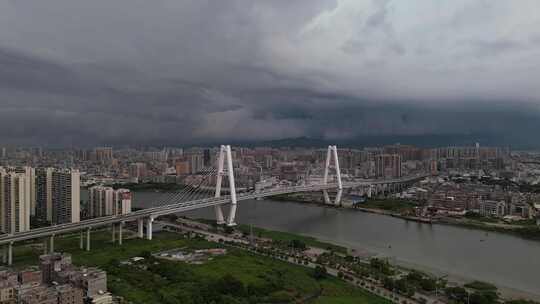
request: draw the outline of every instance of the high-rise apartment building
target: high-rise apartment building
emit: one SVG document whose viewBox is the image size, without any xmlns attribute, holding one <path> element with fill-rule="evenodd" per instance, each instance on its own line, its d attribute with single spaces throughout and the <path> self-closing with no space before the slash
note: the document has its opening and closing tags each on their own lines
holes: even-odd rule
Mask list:
<svg viewBox="0 0 540 304">
<path fill-rule="evenodd" d="M 37 168 L 35 172 L 36 180 L 35 182 L 36 186 L 36 203 L 35 212 L 36 218 L 43 222 L 52 223 L 52 213 L 53 209 L 52 200 L 52 176 L 54 169 L 52 168 Z"/>
<path fill-rule="evenodd" d="M 397 178 L 401 177 L 402 173 L 401 169 L 402 165 L 401 156 L 397 154 L 380 154 L 374 156 L 375 168 L 375 176 L 378 178 Z"/>
<path fill-rule="evenodd" d="M 203 170 L 204 166 L 204 159 L 203 155 L 199 154 L 192 154 L 189 156 L 190 172 L 192 174 L 194 174 L 199 172 Z"/>
<path fill-rule="evenodd" d="M 112 160 L 113 158 L 113 151 L 112 147 L 98 147 L 94 149 L 95 159 L 96 161 L 101 162 L 108 162 Z"/>
<path fill-rule="evenodd" d="M 89 213 L 90 217 L 99 217 L 113 214 L 114 198 L 114 189 L 111 187 L 98 186 L 94 186 L 89 189 Z"/>
<path fill-rule="evenodd" d="M 114 193 L 114 197 L 113 214 L 115 215 L 119 215 L 126 214 L 131 212 L 132 194 L 130 190 L 128 189 L 117 189 Z"/>
<path fill-rule="evenodd" d="M 27 231 L 30 229 L 30 197 L 31 197 L 27 183 L 31 182 L 26 177 L 24 173 L 18 173 L 8 169 L 0 168 L 0 225 L 3 233 L 13 233 Z"/>
<path fill-rule="evenodd" d="M 137 179 L 137 181 L 142 178 L 146 176 L 146 164 L 144 163 L 138 162 L 136 163 L 131 163 L 129 167 L 129 176 L 133 179 Z"/>
<path fill-rule="evenodd" d="M 204 149 L 203 154 L 203 164 L 206 168 L 207 167 L 212 165 L 211 159 L 212 161 L 211 153 L 210 149 Z"/>
<path fill-rule="evenodd" d="M 127 189 L 121 189 L 115 190 L 111 187 L 97 186 L 89 188 L 89 216 L 94 218 L 96 217 L 125 214 L 131 212 L 131 192 Z"/>
<path fill-rule="evenodd" d="M 54 170 L 52 173 L 52 223 L 55 224 L 71 223 L 80 221 L 80 174 L 78 170 Z"/>
<path fill-rule="evenodd" d="M 177 175 L 186 175 L 190 173 L 189 167 L 189 162 L 185 161 L 177 161 L 175 164 L 175 170 Z"/>
<path fill-rule="evenodd" d="M 27 199 L 29 200 L 30 208 L 30 215 L 33 216 L 35 215 L 36 205 L 36 180 L 35 169 L 31 167 L 25 166 L 16 171 L 25 175 L 25 192 L 29 195 Z"/>
</svg>

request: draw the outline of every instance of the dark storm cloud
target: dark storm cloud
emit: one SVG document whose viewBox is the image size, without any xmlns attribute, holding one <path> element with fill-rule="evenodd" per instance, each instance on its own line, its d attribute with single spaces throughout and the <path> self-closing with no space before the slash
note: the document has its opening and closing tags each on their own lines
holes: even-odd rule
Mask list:
<svg viewBox="0 0 540 304">
<path fill-rule="evenodd" d="M 254 140 L 306 136 L 342 139 L 365 135 L 404 135 L 474 133 L 508 134 L 537 128 L 540 66 L 539 24 L 535 15 L 536 1 L 524 1 L 518 5 L 505 1 L 396 1 L 386 0 L 227 1 L 115 0 L 0 1 L 0 143 L 65 145 L 113 143 L 122 144 L 174 144 L 226 140 Z"/>
</svg>

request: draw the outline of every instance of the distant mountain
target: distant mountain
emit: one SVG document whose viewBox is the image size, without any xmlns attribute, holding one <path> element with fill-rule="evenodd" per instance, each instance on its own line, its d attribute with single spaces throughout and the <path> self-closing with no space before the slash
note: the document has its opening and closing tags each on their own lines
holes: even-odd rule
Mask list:
<svg viewBox="0 0 540 304">
<path fill-rule="evenodd" d="M 263 141 L 233 141 L 231 144 L 251 147 L 256 146 L 281 147 L 325 147 L 329 145 L 337 145 L 341 147 L 358 148 L 388 145 L 399 143 L 405 145 L 411 145 L 423 147 L 460 146 L 471 146 L 478 142 L 484 146 L 507 146 L 512 144 L 501 137 L 485 134 L 472 134 L 468 135 L 462 134 L 428 134 L 426 135 L 399 135 L 377 136 L 363 136 L 346 139 L 333 140 L 318 138 L 302 137 Z M 519 148 L 526 148 L 520 143 Z"/>
</svg>

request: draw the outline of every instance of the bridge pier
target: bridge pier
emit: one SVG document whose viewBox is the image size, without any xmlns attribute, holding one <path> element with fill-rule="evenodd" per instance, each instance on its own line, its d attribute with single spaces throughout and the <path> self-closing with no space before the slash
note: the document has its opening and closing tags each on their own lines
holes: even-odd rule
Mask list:
<svg viewBox="0 0 540 304">
<path fill-rule="evenodd" d="M 140 219 L 137 219 L 138 231 L 138 238 L 144 238 L 144 220 L 142 218 L 138 218 Z"/>
<path fill-rule="evenodd" d="M 2 255 L 2 263 L 5 264 L 7 263 L 7 246 L 3 245 L 1 249 Z"/>
<path fill-rule="evenodd" d="M 118 238 L 118 244 L 121 245 L 122 245 L 122 240 L 123 242 L 122 236 L 123 238 L 122 234 L 123 228 L 123 222 L 120 222 L 118 226 L 119 226 L 118 228 L 119 232 L 117 233 L 119 233 Z"/>
<path fill-rule="evenodd" d="M 327 204 L 331 204 L 331 203 L 328 192 L 327 190 L 323 190 L 324 203 Z"/>
<path fill-rule="evenodd" d="M 48 242 L 49 242 L 47 238 L 44 238 L 43 241 L 43 253 L 45 256 L 48 252 L 48 246 L 49 246 Z"/>
<path fill-rule="evenodd" d="M 147 222 L 146 229 L 147 227 L 147 238 L 148 240 L 152 240 L 152 235 L 153 233 L 152 228 L 152 224 L 154 220 L 153 216 L 149 216 L 151 217 L 148 217 Z"/>
<path fill-rule="evenodd" d="M 49 241 L 49 253 L 53 253 L 54 251 L 54 234 L 50 236 Z"/>
<path fill-rule="evenodd" d="M 86 233 L 86 251 L 90 251 L 91 241 L 90 242 L 91 229 L 89 228 L 87 228 Z"/>
<path fill-rule="evenodd" d="M 7 265 L 10 266 L 12 265 L 13 259 L 13 242 L 11 242 L 8 244 L 7 251 L 8 249 L 7 256 Z"/>
<path fill-rule="evenodd" d="M 112 243 L 114 244 L 116 241 L 116 224 L 114 223 L 113 222 L 111 227 L 112 233 Z"/>
<path fill-rule="evenodd" d="M 80 239 L 79 246 L 82 251 L 84 248 L 84 234 L 82 230 L 80 232 Z"/>
<path fill-rule="evenodd" d="M 343 192 L 343 189 L 339 189 L 336 195 L 335 201 L 335 205 L 341 205 L 341 201 Z"/>
</svg>

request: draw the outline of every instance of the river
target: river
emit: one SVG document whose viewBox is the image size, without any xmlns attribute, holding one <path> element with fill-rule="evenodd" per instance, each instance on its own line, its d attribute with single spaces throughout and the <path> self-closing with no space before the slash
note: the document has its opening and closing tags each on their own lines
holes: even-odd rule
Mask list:
<svg viewBox="0 0 540 304">
<path fill-rule="evenodd" d="M 312 236 L 362 251 L 366 251 L 386 256 L 399 263 L 417 266 L 422 269 L 442 274 L 469 279 L 475 279 L 493 283 L 497 285 L 540 295 L 540 242 L 527 240 L 510 235 L 445 225 L 434 225 L 412 222 L 397 218 L 347 209 L 326 208 L 321 206 L 291 202 L 264 200 L 258 201 L 254 200 L 239 203 L 236 222 L 276 230 L 285 231 Z M 154 201 L 158 201 L 161 194 L 148 192 L 136 192 L 134 196 L 133 207 L 148 208 Z M 213 209 L 203 209 L 184 213 L 191 217 L 213 218 Z"/>
</svg>

